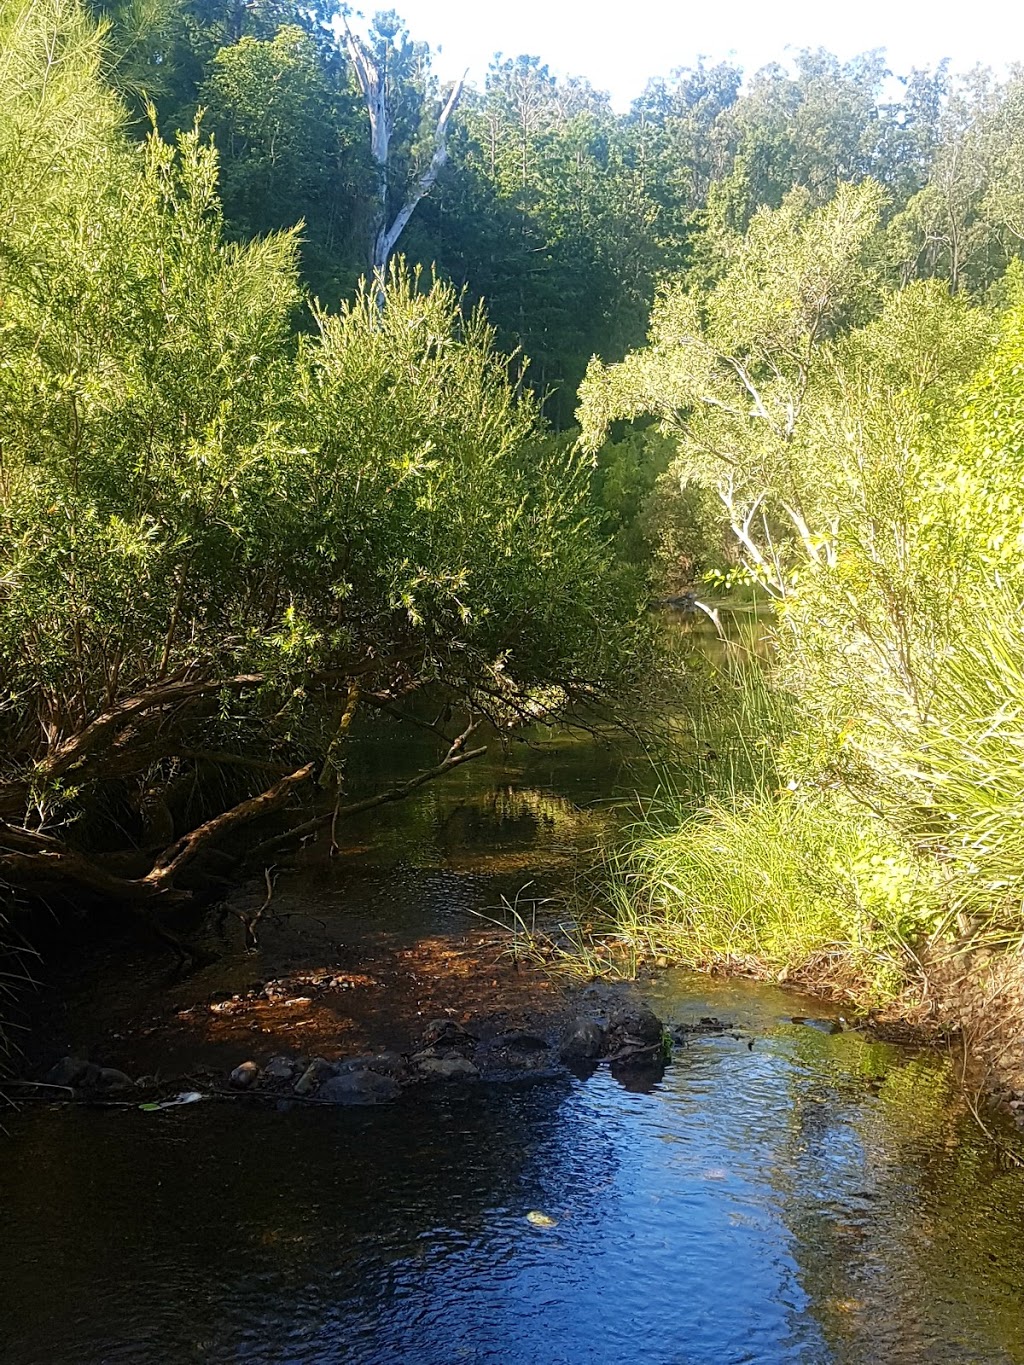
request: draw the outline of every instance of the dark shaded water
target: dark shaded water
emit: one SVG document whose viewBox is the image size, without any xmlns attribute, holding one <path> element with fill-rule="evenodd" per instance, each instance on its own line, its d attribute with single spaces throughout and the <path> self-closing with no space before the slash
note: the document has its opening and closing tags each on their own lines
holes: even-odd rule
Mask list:
<svg viewBox="0 0 1024 1365">
<path fill-rule="evenodd" d="M 1024 1181 L 961 1110 L 947 1062 L 789 1020 L 814 1008 L 782 990 L 668 974 L 649 991 L 662 1016 L 682 1023 L 710 1013 L 735 1023 L 735 1036 L 694 1038 L 648 1093 L 627 1090 L 602 1069 L 586 1080 L 417 1095 L 382 1110 L 278 1113 L 207 1102 L 161 1113 L 39 1109 L 9 1116 L 0 1158 L 0 1360 L 11 1365 L 192 1362 L 469 1362 L 717 1365 L 721 1362 L 1024 1362 Z M 401 935 L 442 934 L 463 908 L 491 904 L 498 888 L 563 875 L 568 851 L 598 834 L 601 818 L 573 806 L 611 789 L 616 758 L 584 747 L 562 755 L 518 755 L 509 766 L 478 767 L 388 818 L 383 855 L 368 852 L 364 880 L 378 900 L 354 893 L 353 872 L 311 868 L 288 889 L 289 904 L 309 897 L 335 917 L 391 914 Z M 555 1226 L 536 1226 L 528 1214 L 544 1213 Z"/>
</svg>

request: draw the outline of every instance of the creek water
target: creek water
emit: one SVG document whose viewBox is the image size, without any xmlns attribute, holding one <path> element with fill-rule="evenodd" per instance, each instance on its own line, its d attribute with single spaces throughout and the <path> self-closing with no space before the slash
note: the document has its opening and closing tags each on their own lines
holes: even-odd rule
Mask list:
<svg viewBox="0 0 1024 1365">
<path fill-rule="evenodd" d="M 714 1365 L 730 1362 L 1024 1362 L 1024 1175 L 966 1114 L 947 1058 L 880 1044 L 834 1022 L 835 1012 L 784 990 L 668 972 L 643 987 L 663 1019 L 684 1024 L 712 1014 L 732 1026 L 720 1035 L 693 1034 L 660 1078 L 623 1085 L 602 1067 L 587 1079 L 433 1089 L 376 1109 L 275 1110 L 210 1101 L 165 1111 L 33 1107 L 5 1114 L 0 1149 L 0 1359 L 7 1365 L 170 1365 L 188 1362 L 349 1362 Z M 351 835 L 345 860 L 312 859 L 280 892 L 281 918 L 268 927 L 263 952 L 293 966 L 304 935 L 320 953 L 340 940 L 387 955 L 462 940 L 469 911 L 556 889 L 569 877 L 575 852 L 600 839 L 608 817 L 600 801 L 627 781 L 620 749 L 559 737 L 467 767 Z M 121 958 L 105 980 L 101 963 L 75 989 L 63 982 L 67 1046 L 97 1038 L 100 994 L 108 1025 L 132 997 L 173 993 L 143 957 Z M 226 953 L 221 980 L 255 973 L 252 960 Z"/>
</svg>

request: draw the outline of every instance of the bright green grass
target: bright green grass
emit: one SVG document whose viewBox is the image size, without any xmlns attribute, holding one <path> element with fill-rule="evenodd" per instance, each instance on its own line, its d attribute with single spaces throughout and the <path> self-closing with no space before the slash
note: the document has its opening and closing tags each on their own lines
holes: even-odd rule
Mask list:
<svg viewBox="0 0 1024 1365">
<path fill-rule="evenodd" d="M 724 969 L 799 981 L 855 997 L 860 1003 L 879 1004 L 909 988 L 916 974 L 912 945 L 935 922 L 937 889 L 930 861 L 914 859 L 872 815 L 840 808 L 832 797 L 784 791 L 727 804 L 716 801 L 672 830 L 660 831 L 649 824 L 636 830 L 632 841 L 612 858 L 608 882 L 617 934 L 648 953 L 699 969 Z"/>
</svg>

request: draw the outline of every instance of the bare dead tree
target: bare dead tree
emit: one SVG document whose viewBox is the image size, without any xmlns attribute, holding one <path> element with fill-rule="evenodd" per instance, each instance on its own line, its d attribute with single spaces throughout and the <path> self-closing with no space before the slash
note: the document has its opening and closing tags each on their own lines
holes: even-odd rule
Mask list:
<svg viewBox="0 0 1024 1365">
<path fill-rule="evenodd" d="M 382 284 L 392 255 L 402 233 L 419 203 L 431 190 L 448 158 L 447 134 L 449 124 L 461 98 L 467 72 L 456 82 L 439 114 L 435 128 L 433 155 L 427 168 L 409 188 L 401 206 L 392 218 L 389 185 L 389 173 L 394 121 L 388 95 L 388 73 L 385 61 L 378 61 L 363 40 L 352 32 L 346 18 L 344 22 L 346 47 L 366 104 L 371 130 L 371 155 L 377 169 L 377 194 L 370 239 L 369 262 L 374 278 Z"/>
</svg>

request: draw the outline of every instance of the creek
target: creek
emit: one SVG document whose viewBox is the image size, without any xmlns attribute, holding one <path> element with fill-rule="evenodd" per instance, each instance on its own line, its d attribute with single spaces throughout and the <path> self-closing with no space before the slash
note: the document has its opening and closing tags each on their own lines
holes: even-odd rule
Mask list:
<svg viewBox="0 0 1024 1365">
<path fill-rule="evenodd" d="M 838 1023 L 837 1011 L 783 989 L 669 971 L 642 983 L 642 994 L 670 1024 L 717 1016 L 728 1030 L 690 1035 L 662 1075 L 614 1078 L 603 1065 L 588 1077 L 434 1087 L 374 1109 L 283 1109 L 211 1100 L 171 1110 L 30 1106 L 6 1113 L 0 1156 L 0 1359 L 7 1365 L 166 1365 L 190 1362 L 406 1362 L 423 1365 L 492 1361 L 508 1365 L 725 1365 L 729 1362 L 1024 1362 L 1024 1173 L 980 1129 L 959 1099 L 954 1066 L 944 1055 L 884 1045 Z M 319 1046 L 332 1029 L 341 1046 L 401 1045 L 415 1022 L 457 1004 L 540 1002 L 563 989 L 540 974 L 510 970 L 507 937 L 473 911 L 499 917 L 502 898 L 521 907 L 566 885 L 578 855 L 602 839 L 610 816 L 603 802 L 626 781 L 623 749 L 558 734 L 468 766 L 345 836 L 344 858 L 331 860 L 321 846 L 278 883 L 257 953 L 246 952 L 232 917 L 208 931 L 222 946 L 218 962 L 186 981 L 172 981 L 152 950 L 123 942 L 51 970 L 37 1037 L 135 1069 L 205 1060 L 226 1068 L 259 1049 Z M 289 1023 L 270 1013 L 209 1016 L 205 1000 L 240 992 L 250 980 L 327 964 L 350 971 L 352 986 Z"/>
</svg>

